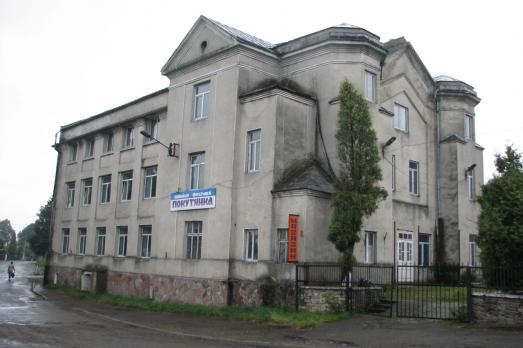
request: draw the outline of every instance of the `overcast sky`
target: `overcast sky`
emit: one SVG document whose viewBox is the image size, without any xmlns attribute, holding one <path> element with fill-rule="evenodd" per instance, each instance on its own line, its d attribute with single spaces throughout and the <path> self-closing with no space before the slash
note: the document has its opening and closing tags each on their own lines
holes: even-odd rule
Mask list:
<svg viewBox="0 0 523 348">
<path fill-rule="evenodd" d="M 60 126 L 97 114 L 167 86 L 169 81 L 160 74 L 160 69 L 201 14 L 273 43 L 282 42 L 341 23 L 347 23 L 363 27 L 381 37 L 382 42 L 402 36 L 411 42 L 433 77 L 444 74 L 464 81 L 473 86 L 482 100 L 476 109 L 476 141 L 484 147 L 485 177 L 490 179 L 494 171 L 493 154 L 504 150 L 505 144 L 513 144 L 523 152 L 523 115 L 519 106 L 523 82 L 523 29 L 520 10 L 516 1 L 348 1 L 224 1 L 148 1 L 0 0 L 0 220 L 8 218 L 17 231 L 34 221 L 39 208 L 52 194 L 57 153 L 51 148 Z"/>
</svg>

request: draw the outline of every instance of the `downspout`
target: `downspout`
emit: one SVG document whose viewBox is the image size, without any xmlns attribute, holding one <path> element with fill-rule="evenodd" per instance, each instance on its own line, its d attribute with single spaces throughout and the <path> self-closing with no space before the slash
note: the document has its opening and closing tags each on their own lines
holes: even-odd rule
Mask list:
<svg viewBox="0 0 523 348">
<path fill-rule="evenodd" d="M 316 96 L 312 97 L 315 103 L 316 107 L 316 121 L 318 132 L 320 139 L 324 155 L 325 155 L 329 173 L 330 173 L 333 179 L 337 177 L 336 176 L 331 164 L 326 148 L 324 140 L 321 126 L 320 111 L 319 102 Z M 316 152 L 315 154 L 316 158 L 318 155 Z M 315 149 L 316 151 L 316 147 L 315 145 Z"/>
<path fill-rule="evenodd" d="M 440 148 L 440 135 L 441 121 L 440 108 L 439 91 L 439 87 L 436 87 L 434 94 L 434 98 L 436 117 L 436 142 L 435 146 L 436 168 L 436 194 L 435 192 L 436 200 L 436 214 L 435 243 L 437 243 L 437 249 L 436 261 L 438 264 L 442 261 L 441 257 L 443 250 L 441 250 L 442 247 L 440 241 L 440 231 L 439 229 L 440 225 L 441 197 L 441 171 Z"/>
<path fill-rule="evenodd" d="M 58 175 L 60 166 L 61 158 L 62 153 L 60 148 L 58 135 L 60 131 L 55 134 L 55 143 L 52 147 L 57 151 L 57 158 L 55 172 L 55 178 L 52 197 L 51 211 L 49 237 L 47 254 L 46 256 L 47 260 L 44 271 L 44 277 L 43 281 L 44 285 L 49 284 L 49 265 L 50 259 L 53 254 L 52 244 L 53 240 L 55 220 L 56 202 Z"/>
</svg>

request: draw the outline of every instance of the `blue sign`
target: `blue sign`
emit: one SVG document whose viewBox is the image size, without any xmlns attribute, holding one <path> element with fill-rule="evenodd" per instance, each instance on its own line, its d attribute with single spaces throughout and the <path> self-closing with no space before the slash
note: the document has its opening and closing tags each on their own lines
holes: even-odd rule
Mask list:
<svg viewBox="0 0 523 348">
<path fill-rule="evenodd" d="M 183 192 L 177 192 L 171 194 L 171 201 L 170 210 L 173 211 L 203 209 L 215 208 L 216 200 L 216 188 L 211 188 L 207 189 L 202 189 Z"/>
</svg>

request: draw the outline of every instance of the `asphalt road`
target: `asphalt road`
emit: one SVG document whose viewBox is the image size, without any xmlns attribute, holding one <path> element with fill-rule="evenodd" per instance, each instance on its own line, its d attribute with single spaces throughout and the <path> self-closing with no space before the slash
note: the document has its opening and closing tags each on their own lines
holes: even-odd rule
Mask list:
<svg viewBox="0 0 523 348">
<path fill-rule="evenodd" d="M 121 308 L 74 299 L 54 290 L 39 290 L 45 299 L 31 291 L 34 264 L 16 262 L 17 275 L 13 282 L 7 282 L 7 264 L 0 261 L 0 347 L 141 347 L 289 347 L 494 347 L 523 347 L 523 327 L 507 329 L 457 323 L 446 321 L 398 319 L 364 315 L 355 315 L 346 320 L 318 327 L 311 330 L 297 330 L 290 328 L 228 320 L 220 320 L 181 314 L 151 312 Z"/>
</svg>

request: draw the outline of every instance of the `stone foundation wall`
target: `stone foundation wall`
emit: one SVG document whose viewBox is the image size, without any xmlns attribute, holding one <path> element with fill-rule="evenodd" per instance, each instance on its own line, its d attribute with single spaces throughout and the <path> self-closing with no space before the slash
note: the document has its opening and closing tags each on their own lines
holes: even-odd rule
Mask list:
<svg viewBox="0 0 523 348">
<path fill-rule="evenodd" d="M 283 282 L 279 282 L 266 280 L 262 281 L 247 281 L 231 280 L 229 284 L 230 298 L 229 302 L 233 305 L 244 306 L 262 306 L 289 307 L 293 307 L 295 300 L 294 294 L 295 290 L 294 282 L 287 281 Z"/>
<path fill-rule="evenodd" d="M 495 294 L 488 294 L 474 293 L 472 296 L 472 307 L 474 320 L 496 325 L 511 326 L 523 326 L 523 295 Z"/>
<path fill-rule="evenodd" d="M 300 287 L 299 302 L 300 309 L 304 309 L 314 311 L 343 311 L 346 307 L 346 287 L 311 286 Z M 353 287 L 349 293 L 349 309 L 353 311 L 364 311 L 375 304 L 380 302 L 380 299 L 383 294 L 383 289 L 379 287 Z"/>
</svg>

